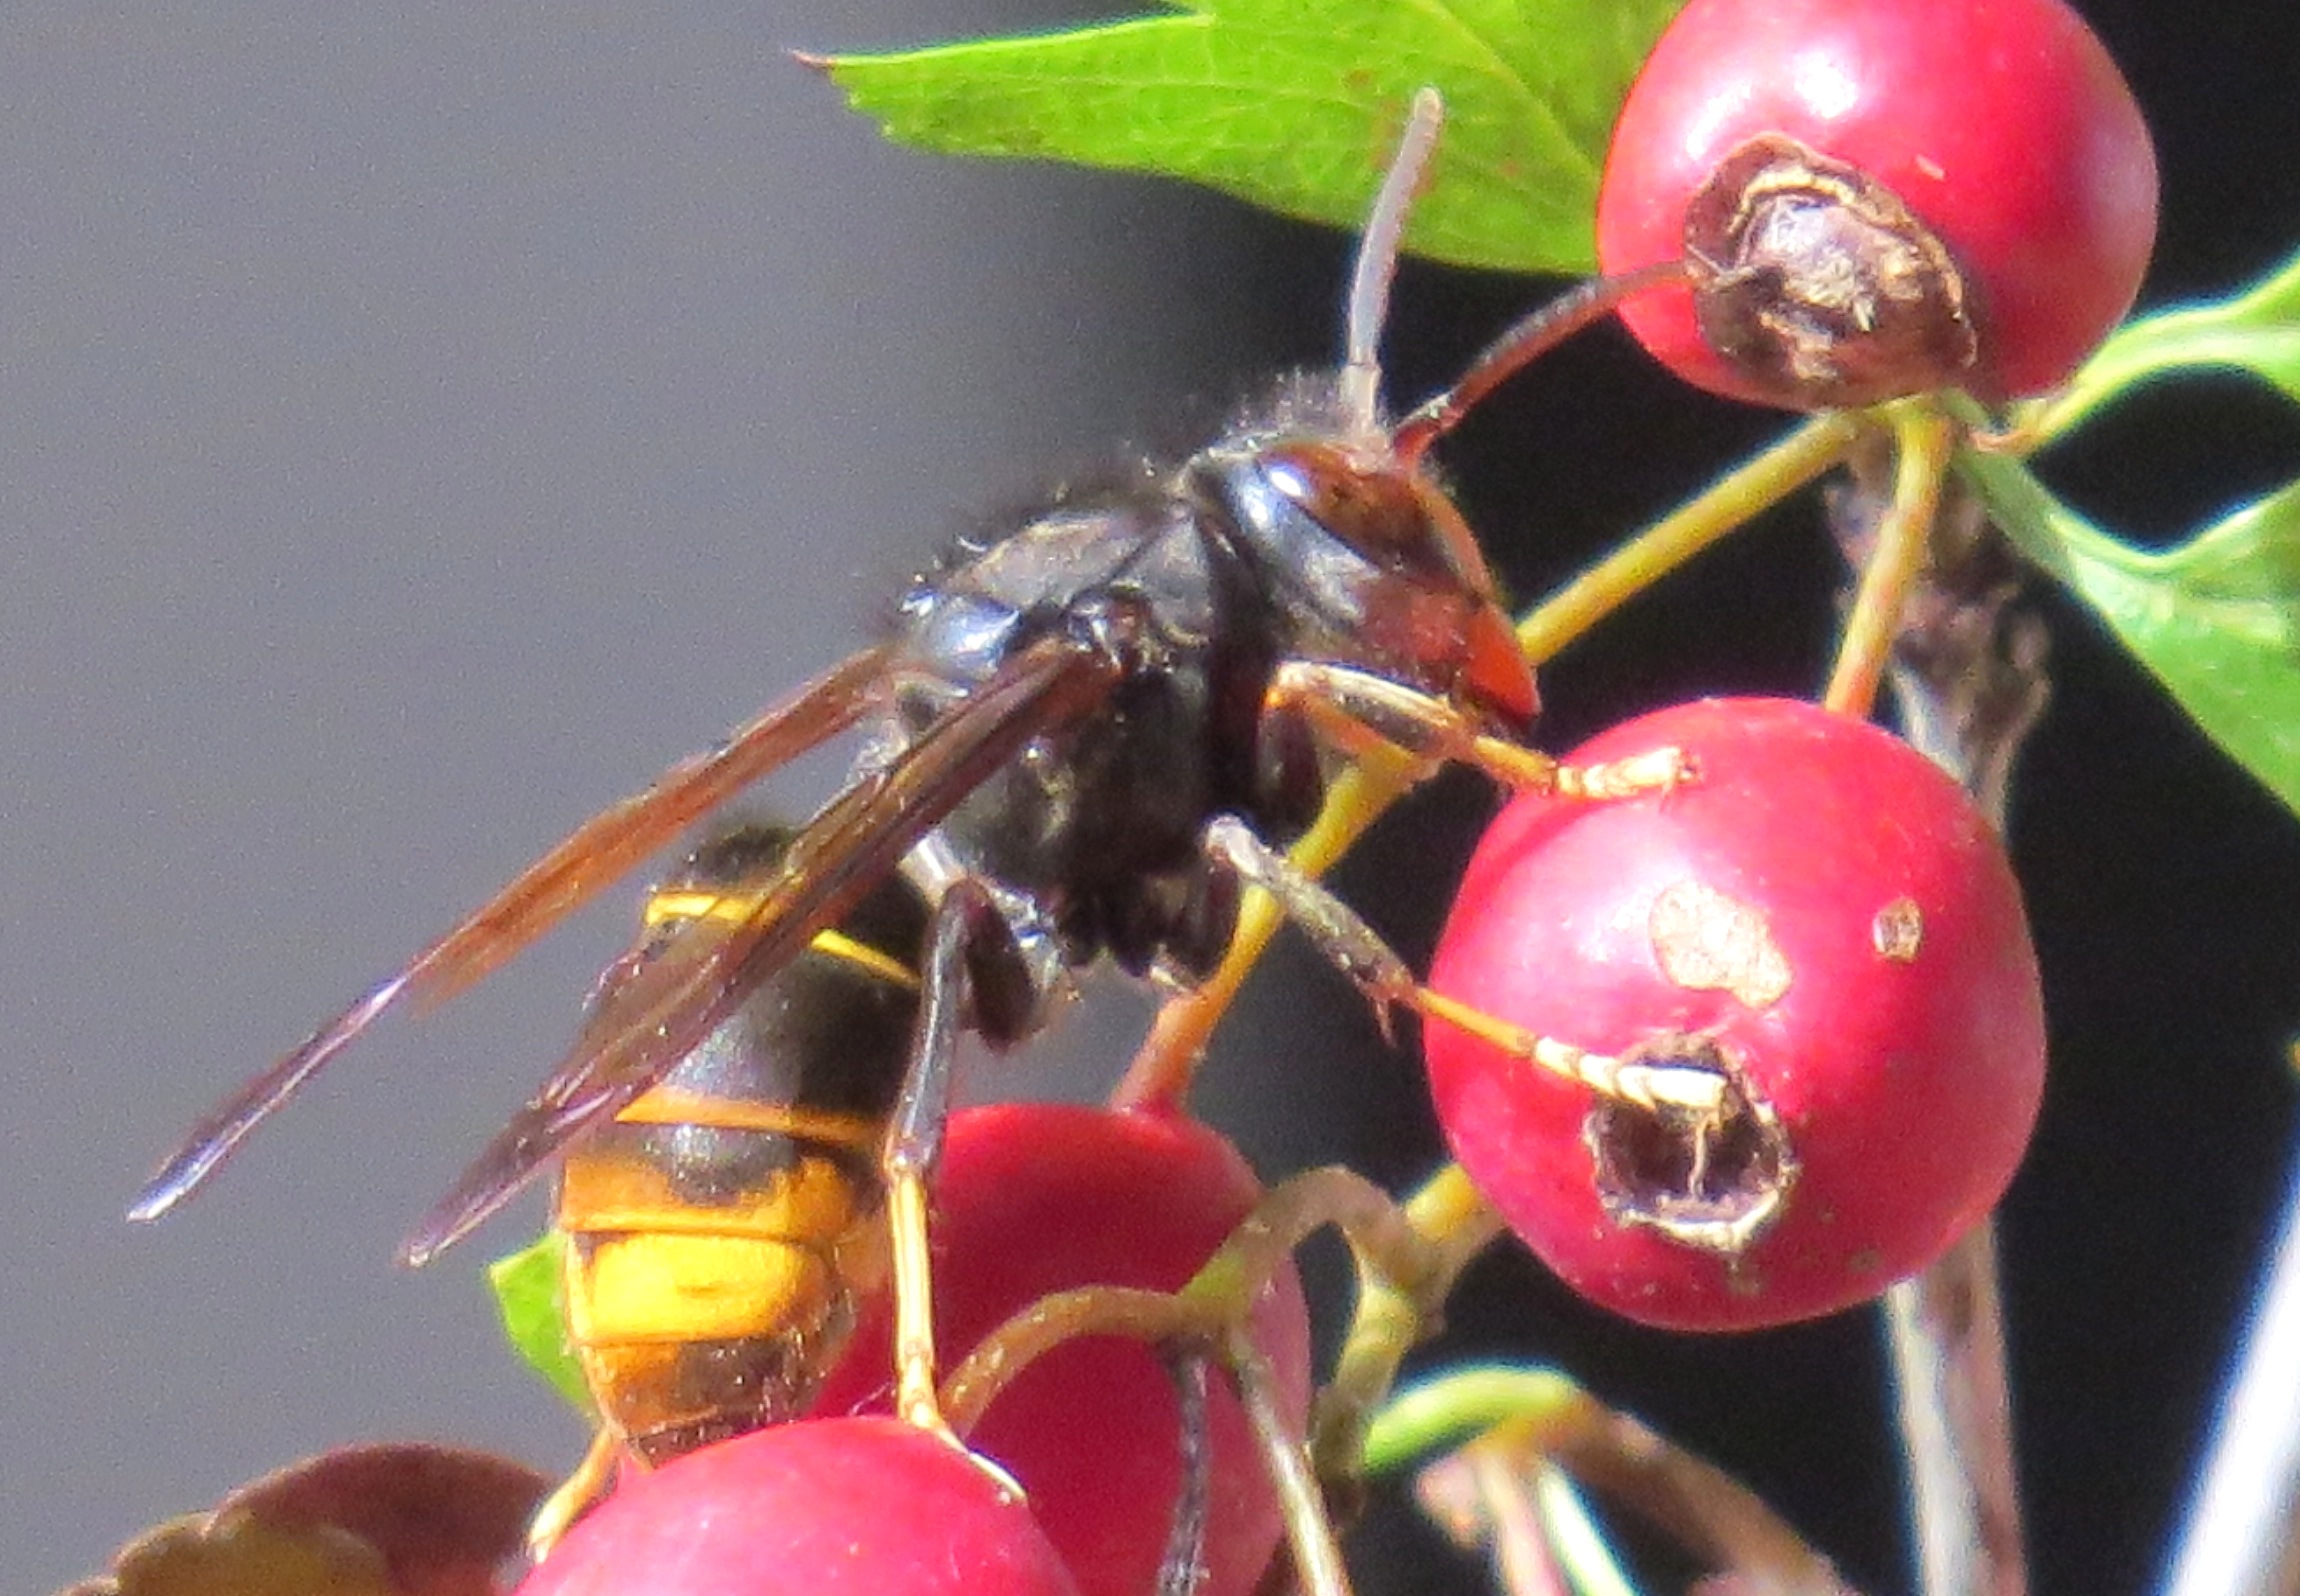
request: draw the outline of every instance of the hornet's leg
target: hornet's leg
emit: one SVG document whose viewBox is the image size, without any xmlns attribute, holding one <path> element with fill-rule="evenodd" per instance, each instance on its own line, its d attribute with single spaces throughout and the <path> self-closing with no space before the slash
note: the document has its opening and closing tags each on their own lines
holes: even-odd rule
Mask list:
<svg viewBox="0 0 2300 1596">
<path fill-rule="evenodd" d="M 1688 757 L 1676 747 L 1663 747 L 1628 758 L 1585 767 L 1564 764 L 1546 754 L 1485 732 L 1450 701 L 1363 670 L 1323 662 L 1295 660 L 1279 666 L 1268 695 L 1274 706 L 1305 716 L 1321 736 L 1348 752 L 1384 745 L 1433 762 L 1468 764 L 1508 787 L 1593 800 L 1614 800 L 1667 791 L 1698 776 Z"/>
<path fill-rule="evenodd" d="M 920 1007 L 907 1071 L 881 1156 L 891 1229 L 897 1412 L 903 1419 L 958 1444 L 942 1415 L 938 1398 L 929 1234 L 930 1186 L 941 1152 L 950 1103 L 960 1030 L 967 1011 L 968 955 L 986 935 L 1003 934 L 996 904 L 982 882 L 963 876 L 951 885 L 936 905 L 928 933 Z"/>
<path fill-rule="evenodd" d="M 1290 921 L 1305 932 L 1319 951 L 1366 995 L 1387 1033 L 1391 1011 L 1400 1007 L 1456 1026 L 1555 1075 L 1581 1084 L 1598 1094 L 1698 1128 L 1720 1127 L 1745 1108 L 1732 1081 L 1720 1070 L 1688 1058 L 1653 1062 L 1612 1058 L 1525 1030 L 1432 991 L 1417 979 L 1401 957 L 1341 899 L 1303 871 L 1236 817 L 1223 815 L 1209 824 L 1201 841 L 1208 859 L 1271 894 Z"/>
<path fill-rule="evenodd" d="M 595 1432 L 585 1454 L 571 1475 L 547 1496 L 528 1525 L 527 1540 L 531 1558 L 539 1562 L 546 1557 L 575 1522 L 611 1492 L 625 1452 L 620 1438 L 612 1428 L 603 1423 Z"/>
</svg>

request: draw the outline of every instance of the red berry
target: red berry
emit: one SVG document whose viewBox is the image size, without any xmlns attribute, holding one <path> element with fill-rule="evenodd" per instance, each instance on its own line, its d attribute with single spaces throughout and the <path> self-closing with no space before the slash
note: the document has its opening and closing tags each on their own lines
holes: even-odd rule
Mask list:
<svg viewBox="0 0 2300 1596">
<path fill-rule="evenodd" d="M 1007 1104 L 963 1110 L 952 1118 L 935 1194 L 936 1320 L 946 1370 L 1010 1316 L 1048 1293 L 1097 1283 L 1173 1291 L 1192 1277 L 1261 1198 L 1260 1184 L 1229 1142 L 1196 1120 L 1160 1112 L 1111 1113 L 1060 1104 Z M 1095 1337 L 1064 1344 L 1001 1390 L 968 1441 L 1014 1475 L 1087 1596 L 1137 1596 L 1153 1587 L 1181 1480 L 1177 1396 L 1163 1362 L 1139 1341 Z M 1212 1492 L 1201 1596 L 1243 1596 L 1254 1588 L 1282 1531 L 1277 1503 L 1232 1392 L 1217 1372 L 1209 1404 Z M 1290 1269 L 1256 1307 L 1254 1339 L 1275 1370 L 1285 1409 L 1298 1424 L 1308 1409 L 1308 1312 Z M 817 1405 L 821 1413 L 883 1403 L 891 1356 L 884 1316 L 863 1326 Z"/>
<path fill-rule="evenodd" d="M 1992 829 L 1953 781 L 1888 732 L 1796 700 L 1711 700 L 1673 707 L 1610 730 L 1573 756 L 1585 764 L 1676 746 L 1693 761 L 1693 775 L 1672 790 L 1615 802 L 1521 796 L 1480 842 L 1432 968 L 1437 990 L 1555 1042 L 1628 1063 L 1722 1070 L 1736 1087 L 1725 1124 L 1670 1123 L 1439 1023 L 1425 1036 L 1433 1094 L 1455 1157 L 1528 1245 L 1580 1294 L 1636 1320 L 1682 1329 L 1744 1328 L 1817 1316 L 1864 1300 L 1926 1264 L 1997 1202 L 2019 1161 L 2039 1107 L 2045 1046 L 2038 973 L 2015 880 Z"/>
<path fill-rule="evenodd" d="M 2152 250 L 2158 173 L 2142 112 L 2100 41 L 2062 0 L 1691 0 L 1664 34 L 1632 88 L 1614 130 L 1596 216 L 1599 262 L 1608 275 L 1685 257 L 1696 283 L 1644 293 L 1622 311 L 1637 340 L 1681 377 L 1720 394 L 1796 408 L 1871 403 L 1913 392 L 1958 386 L 1991 403 L 2035 393 L 2061 383 L 2130 308 Z"/>
<path fill-rule="evenodd" d="M 1076 1586 L 1026 1505 L 975 1461 L 913 1426 L 888 1418 L 817 1419 L 768 1427 L 678 1458 L 656 1471 L 629 1474 L 611 1498 L 579 1522 L 519 1588 L 518 1596 L 825 1596 L 838 1591 L 866 1596 L 1076 1596 Z"/>
</svg>

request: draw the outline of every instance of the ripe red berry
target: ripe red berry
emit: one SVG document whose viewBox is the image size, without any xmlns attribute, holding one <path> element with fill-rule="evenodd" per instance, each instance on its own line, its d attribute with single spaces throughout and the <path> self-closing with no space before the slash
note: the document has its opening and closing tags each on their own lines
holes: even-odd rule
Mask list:
<svg viewBox="0 0 2300 1596">
<path fill-rule="evenodd" d="M 1958 386 L 1991 403 L 2035 393 L 2061 383 L 2130 308 L 2152 249 L 2158 200 L 2154 150 L 2142 115 L 2106 49 L 2063 0 L 1691 0 L 1663 35 L 1632 88 L 1613 133 L 1596 216 L 1600 267 L 1609 275 L 1684 257 L 1695 282 L 1639 295 L 1622 313 L 1638 341 L 1684 379 L 1721 394 L 1796 408 L 1871 403 L 1908 393 Z"/>
<path fill-rule="evenodd" d="M 1005 1104 L 964 1110 L 953 1117 L 935 1191 L 936 1323 L 946 1369 L 1013 1314 L 1051 1292 L 1099 1283 L 1169 1291 L 1186 1284 L 1260 1199 L 1261 1187 L 1233 1146 L 1199 1121 L 1163 1112 L 1116 1113 L 1054 1104 Z M 997 1396 L 968 1441 L 1016 1477 L 1086 1596 L 1135 1596 L 1153 1588 L 1181 1480 L 1177 1396 L 1163 1362 L 1139 1341 L 1092 1337 L 1065 1344 L 1029 1367 Z M 1282 1531 L 1278 1505 L 1234 1396 L 1217 1373 L 1209 1402 L 1212 1489 L 1201 1596 L 1243 1596 L 1254 1588 Z M 1257 1304 L 1253 1334 L 1277 1376 L 1283 1407 L 1297 1424 L 1308 1411 L 1308 1312 L 1291 1269 Z M 884 1402 L 891 1355 L 884 1314 L 863 1326 L 817 1405 L 826 1414 Z"/>
<path fill-rule="evenodd" d="M 887 1417 L 805 1420 L 759 1430 L 681 1457 L 658 1470 L 628 1475 L 611 1498 L 583 1519 L 519 1587 L 519 1596 L 813 1596 L 826 1592 L 866 1592 L 873 1596 L 1076 1596 L 1076 1586 L 1027 1506 L 973 1460 L 918 1428 Z"/>
<path fill-rule="evenodd" d="M 1693 777 L 1670 792 L 1611 802 L 1524 796 L 1510 804 L 1482 840 L 1456 900 L 1431 973 L 1437 990 L 1565 1046 L 1631 1065 L 1723 1071 L 1736 1087 L 1723 1123 L 1665 1119 L 1434 1022 L 1425 1032 L 1433 1097 L 1456 1158 L 1521 1238 L 1580 1294 L 1636 1320 L 1681 1329 L 1744 1328 L 1820 1315 L 1865 1300 L 1926 1264 L 1997 1202 L 2020 1159 L 2039 1106 L 2045 1046 L 2038 974 L 2015 878 L 1987 822 L 1950 778 L 1884 730 L 1795 700 L 1707 700 L 1667 709 L 1610 730 L 1573 756 L 1585 764 L 1675 745 L 1693 760 Z"/>
</svg>

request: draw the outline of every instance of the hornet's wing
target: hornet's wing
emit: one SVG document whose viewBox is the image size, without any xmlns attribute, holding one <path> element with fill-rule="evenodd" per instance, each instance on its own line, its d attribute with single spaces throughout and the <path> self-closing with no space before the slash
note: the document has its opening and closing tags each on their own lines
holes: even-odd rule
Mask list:
<svg viewBox="0 0 2300 1596">
<path fill-rule="evenodd" d="M 863 713 L 886 664 L 886 648 L 861 651 L 763 712 L 722 743 L 673 766 L 650 787 L 593 817 L 395 975 L 363 995 L 268 1069 L 251 1079 L 200 1122 L 144 1189 L 129 1212 L 133 1219 L 148 1220 L 167 1212 L 214 1173 L 253 1129 L 381 1016 L 405 1002 L 432 1003 L 453 995 L 491 973 L 592 897 L 674 840 L 694 821 L 766 775 L 852 726 Z"/>
<path fill-rule="evenodd" d="M 1037 736 L 1062 733 L 1102 711 L 1124 667 L 1109 654 L 1057 634 L 1020 651 L 879 771 L 857 778 L 801 830 L 773 878 L 763 883 L 741 918 L 701 917 L 688 922 L 599 1003 L 572 1051 L 404 1245 L 402 1260 L 418 1265 L 460 1237 L 507 1201 L 575 1136 L 630 1104 L 734 1012 L 758 985 L 801 953 L 817 933 L 838 921 L 895 868 L 913 845 Z"/>
</svg>

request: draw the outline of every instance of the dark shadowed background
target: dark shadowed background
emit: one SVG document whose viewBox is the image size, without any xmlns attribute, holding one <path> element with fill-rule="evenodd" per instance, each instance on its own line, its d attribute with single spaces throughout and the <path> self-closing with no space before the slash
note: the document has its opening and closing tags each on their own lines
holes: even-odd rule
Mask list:
<svg viewBox="0 0 2300 1596">
<path fill-rule="evenodd" d="M 394 1243 L 563 1044 L 588 978 L 627 934 L 620 907 L 596 913 L 446 1013 L 378 1036 L 262 1138 L 213 1193 L 153 1230 L 119 1221 L 129 1193 L 196 1114 L 581 817 L 852 645 L 910 569 L 969 513 L 1116 447 L 1181 445 L 1267 371 L 1329 358 L 1348 241 L 1149 182 L 934 160 L 885 147 L 784 49 L 881 46 L 1060 19 L 1014 0 L 627 8 L 482 0 L 361 6 L 25 0 L 0 20 L 0 758 L 4 1127 L 0 1129 L 0 1580 L 34 1593 L 96 1568 L 126 1534 L 307 1452 L 355 1438 L 434 1435 L 569 1463 L 578 1428 L 500 1352 L 476 1265 L 527 1238 L 534 1209 L 416 1276 L 390 1264 Z M 2013 830 L 2048 972 L 2057 1055 L 2045 1129 L 2004 1221 L 2039 1590 L 2091 1595 L 2145 1588 L 2285 1164 L 2292 1084 L 2278 1058 L 2300 1015 L 2300 827 L 2200 741 L 2078 613 L 2055 604 L 2062 691 L 2023 775 Z M 1873 1587 L 1906 1584 L 1869 1318 L 1732 1341 L 1667 1339 L 1582 1313 L 1519 1257 L 1497 1254 L 1471 1278 L 1448 1347 L 1549 1357 L 1742 1470 Z M 1519 592 L 1536 592 L 1780 426 L 1779 419 L 1694 399 L 1604 334 L 1532 374 L 1451 451 L 1471 510 Z M 2155 301 L 2233 287 L 2300 242 L 2300 54 L 2281 0 L 2190 11 L 2106 0 L 2089 8 L 2157 120 L 2169 189 Z M 1809 508 L 1792 511 L 1640 605 L 1546 678 L 1557 747 L 1625 714 L 1700 690 L 1811 691 L 1824 670 L 1834 559 Z M 1330 977 L 1288 951 L 1222 1038 L 1204 1101 L 1272 1173 L 1338 1157 L 1401 1184 L 1438 1156 L 1409 1056 L 1385 1053 Z M 2286 409 L 2233 383 L 2130 406 L 2052 471 L 2086 508 L 2157 536 L 2300 471 L 2300 429 Z M 1400 813 L 1343 876 L 1352 895 L 1419 957 L 1486 798 L 1457 782 Z M 1401 391 L 1431 387 L 1537 291 L 1529 282 L 1409 269 L 1392 340 Z M 1116 993 L 985 1091 L 1092 1092 L 1124 1061 L 1142 1008 Z M 1423 1588 L 1403 1567 L 1435 1549 L 1394 1513 L 1367 1534 L 1369 1589 Z M 777 789 L 811 802 L 825 770 Z"/>
</svg>

